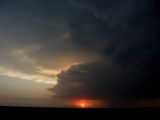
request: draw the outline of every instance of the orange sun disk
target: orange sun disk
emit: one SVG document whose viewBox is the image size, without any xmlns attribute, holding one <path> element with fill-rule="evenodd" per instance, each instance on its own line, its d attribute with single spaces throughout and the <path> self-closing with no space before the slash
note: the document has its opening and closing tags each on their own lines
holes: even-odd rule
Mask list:
<svg viewBox="0 0 160 120">
<path fill-rule="evenodd" d="M 80 103 L 80 106 L 83 108 L 87 107 L 86 106 L 86 104 L 84 103 Z"/>
<path fill-rule="evenodd" d="M 75 101 L 74 104 L 76 107 L 81 108 L 88 108 L 92 107 L 92 102 L 88 100 L 77 100 L 79 101 Z"/>
<path fill-rule="evenodd" d="M 105 107 L 105 105 L 103 101 L 101 100 L 90 100 L 84 99 L 80 99 L 78 100 L 74 100 L 72 101 L 72 105 L 77 108 L 101 108 Z"/>
</svg>

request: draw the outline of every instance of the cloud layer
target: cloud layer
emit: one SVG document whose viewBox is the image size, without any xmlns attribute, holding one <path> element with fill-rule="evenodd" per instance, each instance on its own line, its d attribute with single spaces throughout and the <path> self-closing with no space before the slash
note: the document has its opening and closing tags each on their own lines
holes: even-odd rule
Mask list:
<svg viewBox="0 0 160 120">
<path fill-rule="evenodd" d="M 70 24 L 71 28 L 71 32 L 72 42 L 76 47 L 76 51 L 87 52 L 91 55 L 98 54 L 97 56 L 100 56 L 98 61 L 85 64 L 81 64 L 73 66 L 68 70 L 63 72 L 58 75 L 59 80 L 58 84 L 55 88 L 51 89 L 56 93 L 56 97 L 66 99 L 82 99 L 84 98 L 93 100 L 95 99 L 107 101 L 110 101 L 110 106 L 134 106 L 132 102 L 137 100 L 145 99 L 146 101 L 152 99 L 159 99 L 159 84 L 160 86 L 158 71 L 160 58 L 159 55 L 160 52 L 159 47 L 159 39 L 158 35 L 159 31 L 157 26 L 159 26 L 158 17 L 156 13 L 157 12 L 154 7 L 156 1 L 144 0 L 146 1 L 138 1 L 134 0 L 128 1 L 127 0 L 99 1 L 94 0 L 92 1 L 87 0 L 83 1 L 77 0 L 71 0 L 71 4 L 75 10 L 75 16 L 72 16 L 72 20 Z"/>
<path fill-rule="evenodd" d="M 152 99 L 159 100 L 159 84 L 160 86 L 159 77 L 160 58 L 159 56 L 160 52 L 159 31 L 159 16 L 157 0 L 99 0 L 56 0 L 52 1 L 48 0 L 38 0 L 30 1 L 14 0 L 14 2 L 10 0 L 0 0 L 0 75 L 4 76 L 13 77 L 45 83 L 54 84 L 52 89 L 50 89 L 53 93 L 55 99 L 64 100 L 84 99 L 101 100 L 112 106 L 125 106 L 124 104 L 129 102 L 134 103 L 134 101 L 147 100 L 152 101 Z"/>
</svg>

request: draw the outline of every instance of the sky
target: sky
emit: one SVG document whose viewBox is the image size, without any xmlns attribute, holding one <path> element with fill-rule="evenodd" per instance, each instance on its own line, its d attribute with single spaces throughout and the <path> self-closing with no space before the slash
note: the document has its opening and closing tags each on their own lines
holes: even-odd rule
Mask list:
<svg viewBox="0 0 160 120">
<path fill-rule="evenodd" d="M 160 81 L 159 71 L 160 63 L 159 18 L 158 0 L 69 0 L 0 0 L 0 106 L 20 106 L 43 107 L 94 107 L 98 108 L 111 107 L 160 107 Z"/>
</svg>

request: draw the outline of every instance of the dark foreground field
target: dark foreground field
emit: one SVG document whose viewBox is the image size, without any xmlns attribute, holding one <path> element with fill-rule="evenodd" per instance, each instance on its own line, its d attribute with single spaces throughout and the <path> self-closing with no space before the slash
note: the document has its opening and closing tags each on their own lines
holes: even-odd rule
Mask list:
<svg viewBox="0 0 160 120">
<path fill-rule="evenodd" d="M 55 118 L 56 117 L 59 119 L 63 118 L 64 119 L 70 118 L 70 117 L 75 119 L 75 115 L 77 119 L 83 119 L 87 117 L 89 117 L 89 119 L 94 118 L 95 120 L 95 118 L 99 120 L 102 118 L 106 118 L 107 119 L 111 117 L 116 119 L 118 116 L 118 118 L 122 116 L 123 117 L 129 118 L 132 117 L 132 118 L 138 116 L 147 117 L 148 119 L 148 116 L 152 118 L 154 117 L 159 118 L 160 116 L 160 109 L 158 108 L 112 108 L 94 109 L 83 109 L 65 108 L 45 108 L 27 107 L 0 107 L 0 114 L 1 118 L 3 115 L 5 118 L 9 117 L 13 118 L 12 117 L 29 119 L 31 118 L 30 116 L 38 118 L 42 118 L 46 119 L 51 117 Z"/>
<path fill-rule="evenodd" d="M 118 111 L 116 112 L 123 111 L 128 111 L 132 112 L 134 111 L 141 112 L 139 111 L 147 112 L 155 110 L 153 111 L 159 111 L 160 109 L 160 108 L 66 108 L 50 107 L 51 108 L 47 107 L 22 107 L 6 106 L 0 106 L 0 111 L 24 111 L 22 110 L 26 111 L 24 110 L 29 111 L 62 111 L 60 110 L 67 111 L 109 111 L 107 112 L 112 111 Z"/>
</svg>

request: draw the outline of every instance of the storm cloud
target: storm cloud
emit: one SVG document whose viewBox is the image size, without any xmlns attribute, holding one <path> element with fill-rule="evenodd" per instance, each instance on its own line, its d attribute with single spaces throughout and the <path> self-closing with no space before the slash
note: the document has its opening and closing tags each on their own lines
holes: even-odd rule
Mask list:
<svg viewBox="0 0 160 120">
<path fill-rule="evenodd" d="M 129 102 L 131 102 L 145 99 L 146 101 L 152 99 L 159 99 L 159 91 L 160 79 L 158 70 L 160 66 L 160 60 L 159 53 L 160 55 L 159 44 L 159 24 L 157 10 L 155 6 L 156 1 L 146 0 L 139 1 L 137 0 L 111 0 L 113 1 L 105 0 L 98 1 L 96 0 L 84 0 L 86 1 L 78 0 L 70 0 L 71 4 L 74 10 L 74 17 L 73 14 L 70 23 L 71 35 L 72 41 L 77 51 L 87 53 L 91 56 L 95 54 L 100 58 L 97 61 L 84 64 L 75 65 L 65 71 L 62 71 L 58 76 L 59 79 L 58 84 L 55 88 L 50 89 L 56 93 L 55 97 L 66 99 L 88 99 L 110 101 L 110 106 L 116 106 L 116 107 L 120 105 L 125 106 Z M 134 106 L 132 103 L 128 106 Z"/>
</svg>

